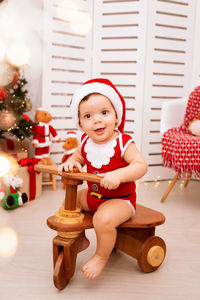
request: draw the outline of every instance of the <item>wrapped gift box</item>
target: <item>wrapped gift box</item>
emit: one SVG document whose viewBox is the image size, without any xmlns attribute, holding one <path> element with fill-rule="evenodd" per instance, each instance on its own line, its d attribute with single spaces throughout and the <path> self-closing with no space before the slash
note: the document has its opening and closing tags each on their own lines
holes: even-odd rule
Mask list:
<svg viewBox="0 0 200 300">
<path fill-rule="evenodd" d="M 12 151 L 7 151 L 7 154 L 13 156 L 18 162 L 20 160 L 28 157 L 28 153 L 23 151 L 14 152 Z"/>
<path fill-rule="evenodd" d="M 17 139 L 6 138 L 2 139 L 1 137 L 0 142 L 0 151 L 2 151 L 12 156 L 18 161 L 20 160 L 28 157 L 29 145 L 29 141 L 26 139 L 18 141 Z"/>
<path fill-rule="evenodd" d="M 28 196 L 28 201 L 30 201 L 39 197 L 40 197 L 42 190 L 42 173 L 38 173 L 34 171 L 34 167 L 35 163 L 34 159 L 22 159 L 20 163 L 22 163 L 22 165 L 20 165 L 19 170 L 17 175 L 23 179 L 23 185 L 20 189 L 20 192 L 25 192 Z"/>
<path fill-rule="evenodd" d="M 29 140 L 25 138 L 26 139 L 20 140 L 9 138 L 6 137 L 6 138 L 3 139 L 2 137 L 0 140 L 0 149 L 1 151 L 10 152 L 24 152 L 25 149 L 27 153 L 29 150 Z"/>
</svg>

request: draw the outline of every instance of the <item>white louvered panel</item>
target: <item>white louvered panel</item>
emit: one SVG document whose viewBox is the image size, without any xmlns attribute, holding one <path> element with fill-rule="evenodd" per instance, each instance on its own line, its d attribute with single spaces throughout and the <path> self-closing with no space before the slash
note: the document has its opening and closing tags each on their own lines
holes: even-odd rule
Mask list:
<svg viewBox="0 0 200 300">
<path fill-rule="evenodd" d="M 138 5 L 138 4 L 140 0 L 102 0 L 98 2 L 101 2 L 106 5 L 102 7 L 102 12 L 103 16 L 107 16 L 109 17 L 113 15 L 119 16 L 122 15 L 126 16 L 130 14 L 133 15 L 137 14 L 139 10 Z"/>
<path fill-rule="evenodd" d="M 93 47 L 95 55 L 93 62 L 93 77 L 104 77 L 110 79 L 115 85 L 126 101 L 126 108 L 127 110 L 125 126 L 125 132 L 132 134 L 139 149 L 141 147 L 142 127 L 143 97 L 143 89 L 145 46 L 146 12 L 147 1 L 106 1 L 94 0 L 94 38 Z"/>
<path fill-rule="evenodd" d="M 194 56 L 193 62 L 192 81 L 192 89 L 196 88 L 195 87 L 200 85 L 200 57 L 199 52 L 200 54 L 200 17 L 199 19 L 200 11 L 200 1 L 197 0 L 196 7 L 196 13 L 195 24 L 194 43 L 194 52 L 193 58 Z"/>
<path fill-rule="evenodd" d="M 160 123 L 160 118 L 162 102 L 167 99 L 174 99 L 188 95 L 191 90 L 191 72 L 193 55 L 192 51 L 193 47 L 193 39 L 195 11 L 195 0 L 188 1 L 158 0 L 149 1 L 148 14 L 146 60 L 145 95 L 143 125 L 143 153 L 149 164 L 149 172 L 145 179 L 155 179 L 158 175 L 162 179 L 169 178 L 171 171 L 165 168 L 159 167 L 162 163 L 161 150 Z"/>
<path fill-rule="evenodd" d="M 69 109 L 70 100 L 75 90 L 86 80 L 91 77 L 91 32 L 86 35 L 77 34 L 73 32 L 68 22 L 59 18 L 57 11 L 58 6 L 63 0 L 44 0 L 44 10 L 45 14 L 44 29 L 44 49 L 43 88 L 43 106 L 49 109 L 53 117 L 51 123 L 60 135 L 63 140 L 66 130 L 74 130 Z M 55 163 L 60 163 L 63 153 L 62 143 L 53 143 L 51 147 L 51 157 Z M 79 10 L 86 12 L 92 17 L 93 1 L 91 0 L 77 0 L 75 4 L 78 4 Z"/>
</svg>

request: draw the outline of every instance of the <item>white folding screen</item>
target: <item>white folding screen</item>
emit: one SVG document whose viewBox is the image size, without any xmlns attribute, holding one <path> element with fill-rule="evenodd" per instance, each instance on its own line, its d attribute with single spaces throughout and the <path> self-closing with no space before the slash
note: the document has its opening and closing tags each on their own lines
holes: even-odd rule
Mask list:
<svg viewBox="0 0 200 300">
<path fill-rule="evenodd" d="M 75 90 L 85 81 L 91 76 L 91 33 L 87 34 L 87 36 L 83 34 L 74 33 L 70 26 L 69 21 L 61 16 L 58 11 L 59 5 L 64 1 L 56 0 L 44 0 L 44 53 L 43 76 L 43 81 L 42 106 L 48 108 L 53 117 L 51 123 L 60 135 L 63 141 L 66 131 L 75 129 L 72 123 L 69 108 L 70 100 Z M 51 147 L 51 155 L 54 162 L 58 164 L 61 160 L 63 154 L 62 143 L 53 143 Z M 81 0 L 76 1 L 79 11 L 92 15 L 92 0 Z"/>
<path fill-rule="evenodd" d="M 109 0 L 100 1 L 96 0 L 94 7 L 94 27 L 93 46 L 94 54 L 92 73 L 94 77 L 105 77 L 111 80 L 125 99 L 126 105 L 126 113 L 125 132 L 132 135 L 138 147 L 141 148 L 142 140 L 143 101 L 144 97 L 145 51 L 146 14 L 147 1 L 107 1 Z"/>
<path fill-rule="evenodd" d="M 193 57 L 196 47 L 194 43 L 196 13 L 196 6 L 197 0 L 184 1 L 162 0 L 93 0 L 78 0 L 79 8 L 90 14 L 93 19 L 93 28 L 86 36 L 73 33 L 68 23 L 57 16 L 57 7 L 61 0 L 44 0 L 45 21 L 44 34 L 45 41 L 44 46 L 43 100 L 43 105 L 51 110 L 53 117 L 53 126 L 64 136 L 64 131 L 73 129 L 69 109 L 69 100 L 77 87 L 86 80 L 92 77 L 105 77 L 111 80 L 116 86 L 125 99 L 127 112 L 126 116 L 125 131 L 133 136 L 137 146 L 143 153 L 149 165 L 149 172 L 145 180 L 155 179 L 158 175 L 162 178 L 169 178 L 169 173 L 166 168 L 162 168 L 160 126 L 160 117 L 162 102 L 167 99 L 171 100 L 188 95 L 191 90 L 192 80 Z M 61 144 L 52 144 L 51 153 L 54 162 L 60 163 L 62 155 L 62 149 Z"/>
<path fill-rule="evenodd" d="M 186 96 L 191 92 L 192 69 L 194 45 L 195 19 L 196 0 L 185 1 L 159 0 L 152 0 L 148 2 L 148 19 L 146 37 L 147 39 L 146 48 L 145 85 L 143 125 L 143 138 L 142 151 L 149 164 L 149 172 L 146 178 L 154 179 L 158 176 L 163 179 L 171 176 L 171 170 L 162 167 L 160 124 L 160 117 L 162 102 L 169 99 L 171 102 L 174 99 Z"/>
<path fill-rule="evenodd" d="M 200 46 L 200 7 L 200 1 L 198 0 L 197 0 L 196 5 L 196 15 L 195 22 L 194 41 L 194 49 L 193 62 L 192 81 L 192 89 L 195 87 L 200 85 Z"/>
</svg>

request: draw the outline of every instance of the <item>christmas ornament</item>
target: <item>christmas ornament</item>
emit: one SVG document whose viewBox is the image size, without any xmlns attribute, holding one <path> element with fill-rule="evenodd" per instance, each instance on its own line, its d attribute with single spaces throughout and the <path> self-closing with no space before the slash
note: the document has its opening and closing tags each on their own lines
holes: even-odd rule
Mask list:
<svg viewBox="0 0 200 300">
<path fill-rule="evenodd" d="M 32 104 L 29 98 L 25 97 L 24 102 L 25 102 L 25 106 L 24 111 L 27 112 L 31 110 L 32 108 Z"/>
<path fill-rule="evenodd" d="M 7 130 L 12 127 L 15 123 L 16 120 L 14 115 L 13 112 L 7 111 L 3 111 L 1 112 L 0 113 L 0 129 L 3 130 Z"/>
<path fill-rule="evenodd" d="M 7 97 L 7 93 L 5 92 L 3 88 L 0 88 L 0 101 L 5 99 Z"/>
</svg>

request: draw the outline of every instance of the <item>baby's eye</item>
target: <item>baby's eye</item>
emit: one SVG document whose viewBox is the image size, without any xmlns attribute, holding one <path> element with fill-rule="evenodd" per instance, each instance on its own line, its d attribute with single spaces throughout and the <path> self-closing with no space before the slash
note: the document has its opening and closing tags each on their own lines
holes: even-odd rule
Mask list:
<svg viewBox="0 0 200 300">
<path fill-rule="evenodd" d="M 86 114 L 84 117 L 84 118 L 88 119 L 92 116 L 90 114 Z"/>
<path fill-rule="evenodd" d="M 104 115 L 105 115 L 109 112 L 107 110 L 103 110 L 102 113 Z"/>
</svg>

